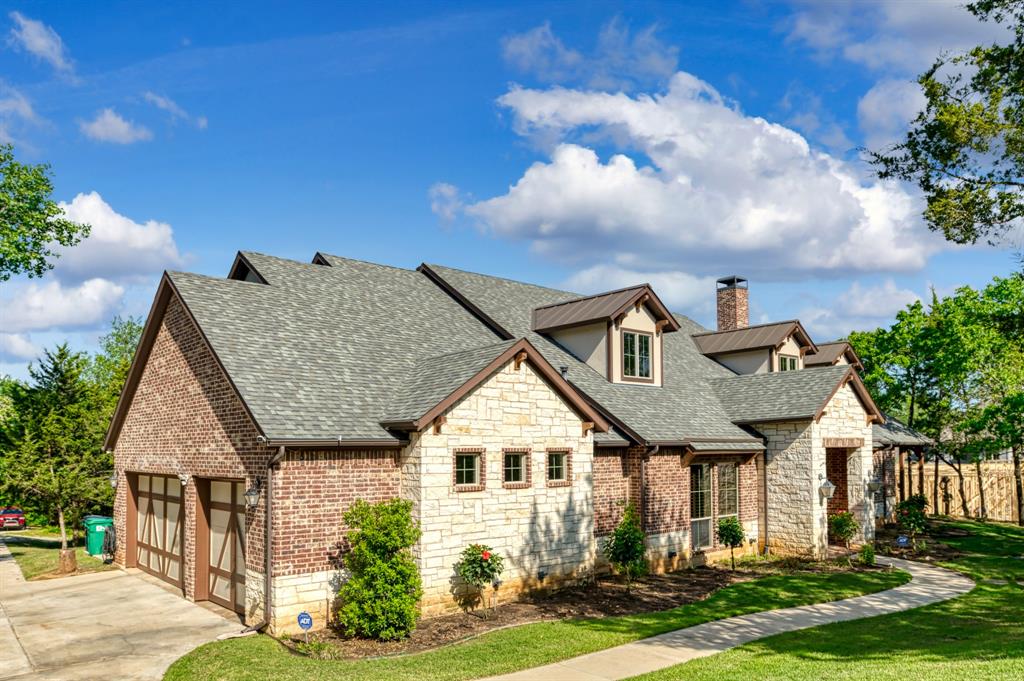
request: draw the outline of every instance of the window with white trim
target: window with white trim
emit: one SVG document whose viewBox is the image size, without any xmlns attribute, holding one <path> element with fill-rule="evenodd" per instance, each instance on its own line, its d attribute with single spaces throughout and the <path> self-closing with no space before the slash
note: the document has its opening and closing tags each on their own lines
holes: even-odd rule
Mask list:
<svg viewBox="0 0 1024 681">
<path fill-rule="evenodd" d="M 779 355 L 779 371 L 792 371 L 798 369 L 798 358 L 794 356 L 784 355 Z"/>
</svg>

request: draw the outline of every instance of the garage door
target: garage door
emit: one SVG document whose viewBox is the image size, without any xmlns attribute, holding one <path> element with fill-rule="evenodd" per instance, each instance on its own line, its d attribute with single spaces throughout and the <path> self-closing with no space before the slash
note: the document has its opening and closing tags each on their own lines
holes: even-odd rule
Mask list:
<svg viewBox="0 0 1024 681">
<path fill-rule="evenodd" d="M 245 612 L 245 526 L 244 483 L 236 481 L 210 480 L 209 600 L 240 613 Z"/>
<path fill-rule="evenodd" d="M 184 509 L 182 501 L 182 487 L 178 477 L 143 474 L 138 474 L 137 523 L 137 567 L 183 589 L 182 553 L 183 549 Z"/>
</svg>

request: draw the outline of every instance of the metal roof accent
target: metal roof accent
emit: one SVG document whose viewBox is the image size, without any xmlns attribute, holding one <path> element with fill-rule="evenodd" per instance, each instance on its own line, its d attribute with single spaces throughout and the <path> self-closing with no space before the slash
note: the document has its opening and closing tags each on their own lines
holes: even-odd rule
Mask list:
<svg viewBox="0 0 1024 681">
<path fill-rule="evenodd" d="M 634 286 L 580 298 L 576 298 L 534 308 L 532 330 L 542 333 L 602 321 L 613 321 L 626 312 L 631 306 L 646 305 L 652 310 L 657 320 L 664 320 L 668 322 L 663 332 L 678 331 L 679 325 L 648 284 Z"/>
<path fill-rule="evenodd" d="M 800 345 L 815 350 L 817 349 L 810 337 L 797 319 L 752 326 L 732 330 L 701 333 L 692 335 L 702 353 L 710 356 L 727 353 L 765 348 L 778 348 L 792 335 L 798 336 Z"/>
</svg>

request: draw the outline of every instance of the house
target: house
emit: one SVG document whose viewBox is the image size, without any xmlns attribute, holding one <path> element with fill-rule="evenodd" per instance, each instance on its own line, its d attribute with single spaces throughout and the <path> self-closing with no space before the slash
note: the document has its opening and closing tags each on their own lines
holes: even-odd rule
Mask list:
<svg viewBox="0 0 1024 681">
<path fill-rule="evenodd" d="M 585 577 L 602 566 L 600 546 L 630 502 L 640 510 L 653 566 L 665 570 L 713 559 L 725 550 L 714 537 L 718 519 L 734 514 L 745 527 L 749 550 L 822 555 L 827 549 L 827 512 L 847 508 L 859 517 L 863 541 L 873 535 L 875 509 L 867 488 L 873 474 L 872 424 L 883 421 L 847 354 L 816 345 L 798 321 L 749 327 L 747 282 L 739 277 L 723 277 L 717 288 L 718 328 L 713 332 L 668 309 L 648 284 L 586 296 L 426 263 L 412 271 L 317 253 L 309 264 L 242 251 L 225 279 L 178 272 L 163 275 L 107 439 L 117 472 L 115 512 L 119 565 L 142 569 L 178 587 L 186 598 L 235 609 L 249 625 L 289 632 L 302 610 L 324 624 L 343 573 L 344 512 L 354 500 L 410 499 L 423 536 L 415 551 L 424 586 L 422 608 L 426 615 L 453 609 L 458 555 L 468 543 L 488 543 L 507 558 L 501 597 Z"/>
</svg>

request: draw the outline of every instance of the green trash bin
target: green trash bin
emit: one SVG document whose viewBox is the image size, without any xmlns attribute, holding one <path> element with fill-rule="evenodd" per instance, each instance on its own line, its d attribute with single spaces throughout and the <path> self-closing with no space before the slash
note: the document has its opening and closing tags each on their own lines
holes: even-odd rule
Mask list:
<svg viewBox="0 0 1024 681">
<path fill-rule="evenodd" d="M 85 517 L 83 522 L 86 529 L 86 550 L 89 555 L 96 556 L 102 555 L 103 546 L 105 534 L 108 529 L 113 527 L 113 517 L 94 515 L 90 515 Z"/>
</svg>

